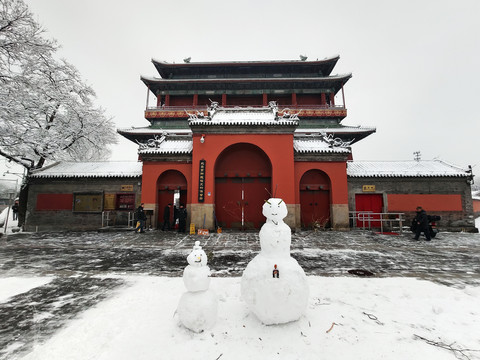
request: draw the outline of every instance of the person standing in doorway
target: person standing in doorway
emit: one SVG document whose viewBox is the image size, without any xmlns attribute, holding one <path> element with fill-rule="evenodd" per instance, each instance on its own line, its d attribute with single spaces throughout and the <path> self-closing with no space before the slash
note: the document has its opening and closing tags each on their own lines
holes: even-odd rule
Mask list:
<svg viewBox="0 0 480 360">
<path fill-rule="evenodd" d="M 164 209 L 163 220 L 164 220 L 162 229 L 163 231 L 172 229 L 171 228 L 170 225 L 170 216 L 172 204 L 170 202 Z"/>
<path fill-rule="evenodd" d="M 430 241 L 431 239 L 428 223 L 428 217 L 426 211 L 420 206 L 419 205 L 416 209 L 416 215 L 414 219 L 415 225 L 416 225 L 415 230 L 415 236 L 414 240 L 419 240 L 419 239 L 421 232 L 423 232 L 425 236 L 427 241 Z"/>
<path fill-rule="evenodd" d="M 185 208 L 183 204 L 181 204 L 179 209 L 178 211 L 179 225 L 178 232 L 182 232 L 185 233 L 186 229 L 187 210 Z"/>
<path fill-rule="evenodd" d="M 13 219 L 14 221 L 18 220 L 18 217 L 19 205 L 18 201 L 15 201 L 14 205 L 12 205 L 12 207 Z"/>
</svg>

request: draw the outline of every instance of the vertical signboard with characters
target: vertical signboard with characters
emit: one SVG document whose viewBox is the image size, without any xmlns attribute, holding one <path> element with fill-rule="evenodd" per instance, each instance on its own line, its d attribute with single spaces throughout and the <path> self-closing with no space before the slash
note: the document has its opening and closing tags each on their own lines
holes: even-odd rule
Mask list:
<svg viewBox="0 0 480 360">
<path fill-rule="evenodd" d="M 200 160 L 199 169 L 199 179 L 198 198 L 198 202 L 204 202 L 205 196 L 205 176 L 206 164 L 206 160 L 201 159 L 203 160 Z"/>
</svg>

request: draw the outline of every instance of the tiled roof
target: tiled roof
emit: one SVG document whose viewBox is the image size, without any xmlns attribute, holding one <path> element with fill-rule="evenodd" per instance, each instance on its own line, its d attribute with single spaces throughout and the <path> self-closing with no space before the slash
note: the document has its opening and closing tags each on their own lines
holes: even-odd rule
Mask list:
<svg viewBox="0 0 480 360">
<path fill-rule="evenodd" d="M 451 165 L 439 160 L 425 160 L 417 161 L 411 160 L 413 161 L 351 161 L 347 162 L 347 175 L 351 177 L 466 177 L 469 175 L 464 169 Z"/>
<path fill-rule="evenodd" d="M 347 154 L 351 152 L 350 148 L 344 147 L 332 147 L 325 141 L 321 139 L 294 139 L 294 148 L 296 152 L 303 153 L 342 153 Z"/>
<path fill-rule="evenodd" d="M 299 128 L 295 130 L 296 135 L 297 134 L 308 133 L 354 133 L 367 132 L 376 131 L 375 127 L 350 126 L 340 126 L 342 127 L 310 128 Z"/>
<path fill-rule="evenodd" d="M 139 154 L 163 154 L 184 153 L 191 153 L 193 148 L 193 143 L 191 139 L 187 140 L 169 140 L 167 139 L 159 144 L 157 147 L 150 147 L 139 149 Z"/>
<path fill-rule="evenodd" d="M 275 112 L 270 108 L 255 108 L 243 107 L 241 108 L 234 108 L 228 109 L 222 108 L 215 111 L 211 117 L 192 119 L 188 120 L 190 125 L 244 125 L 259 126 L 264 125 L 283 126 L 287 125 L 294 126 L 298 125 L 298 118 L 294 119 L 289 118 L 277 117 Z"/>
<path fill-rule="evenodd" d="M 34 178 L 60 178 L 93 177 L 140 177 L 142 174 L 142 163 L 134 161 L 108 161 L 104 162 L 59 162 L 38 170 L 33 171 L 31 176 Z"/>
<path fill-rule="evenodd" d="M 158 134 L 160 135 L 164 133 L 185 134 L 192 134 L 192 131 L 189 129 L 165 129 L 148 127 L 147 125 L 147 127 L 143 127 L 137 128 L 133 127 L 131 128 L 125 128 L 117 129 L 117 132 L 121 133 L 130 134 L 151 134 L 153 135 Z"/>
</svg>

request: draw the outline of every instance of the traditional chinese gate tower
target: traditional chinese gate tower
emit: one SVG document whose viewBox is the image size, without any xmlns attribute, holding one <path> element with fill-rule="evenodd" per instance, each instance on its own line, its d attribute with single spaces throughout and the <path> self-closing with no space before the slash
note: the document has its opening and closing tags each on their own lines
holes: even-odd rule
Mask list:
<svg viewBox="0 0 480 360">
<path fill-rule="evenodd" d="M 286 222 L 293 227 L 325 226 L 340 229 L 348 229 L 348 199 L 346 161 L 352 158 L 350 145 L 373 133 L 376 129 L 342 126 L 341 122 L 347 115 L 343 87 L 352 74 L 330 76 L 339 56 L 318 61 L 271 61 L 192 63 L 171 64 L 152 60 L 161 78 L 145 77 L 140 78 L 156 97 L 156 107 L 147 107 L 145 117 L 152 124 L 148 127 L 118 130 L 120 134 L 133 141 L 140 143 L 139 156 L 143 162 L 142 199 L 147 210 L 153 210 L 158 226 L 163 220 L 163 207 L 172 202 L 175 193 L 187 207 L 190 219 L 197 226 L 213 229 L 216 223 L 225 228 L 259 228 L 264 220 L 260 210 L 263 200 L 273 196 L 283 198 L 290 210 Z M 341 104 L 336 104 L 336 97 L 341 98 Z"/>
</svg>

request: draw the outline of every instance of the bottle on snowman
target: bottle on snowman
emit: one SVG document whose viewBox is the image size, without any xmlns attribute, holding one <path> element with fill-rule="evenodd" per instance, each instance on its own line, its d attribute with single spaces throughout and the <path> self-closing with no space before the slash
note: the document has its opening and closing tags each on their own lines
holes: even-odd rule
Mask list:
<svg viewBox="0 0 480 360">
<path fill-rule="evenodd" d="M 308 304 L 309 289 L 306 276 L 303 270 L 296 260 L 290 256 L 291 236 L 291 228 L 282 220 L 287 216 L 288 212 L 285 202 L 278 198 L 271 198 L 263 204 L 262 213 L 266 218 L 266 222 L 262 227 L 259 233 L 261 251 L 247 266 L 242 275 L 241 288 L 242 299 L 246 302 L 250 310 L 266 325 L 279 324 L 297 320 L 304 314 Z M 283 272 L 280 278 L 280 268 Z"/>
<path fill-rule="evenodd" d="M 212 328 L 216 322 L 217 314 L 218 301 L 215 293 L 209 289 L 210 281 L 210 269 L 207 265 L 207 255 L 200 245 L 200 241 L 196 241 L 192 251 L 187 257 L 188 264 L 184 270 L 183 279 L 187 291 L 181 297 L 177 310 L 180 322 L 187 328 L 195 332 L 200 332 Z"/>
</svg>

